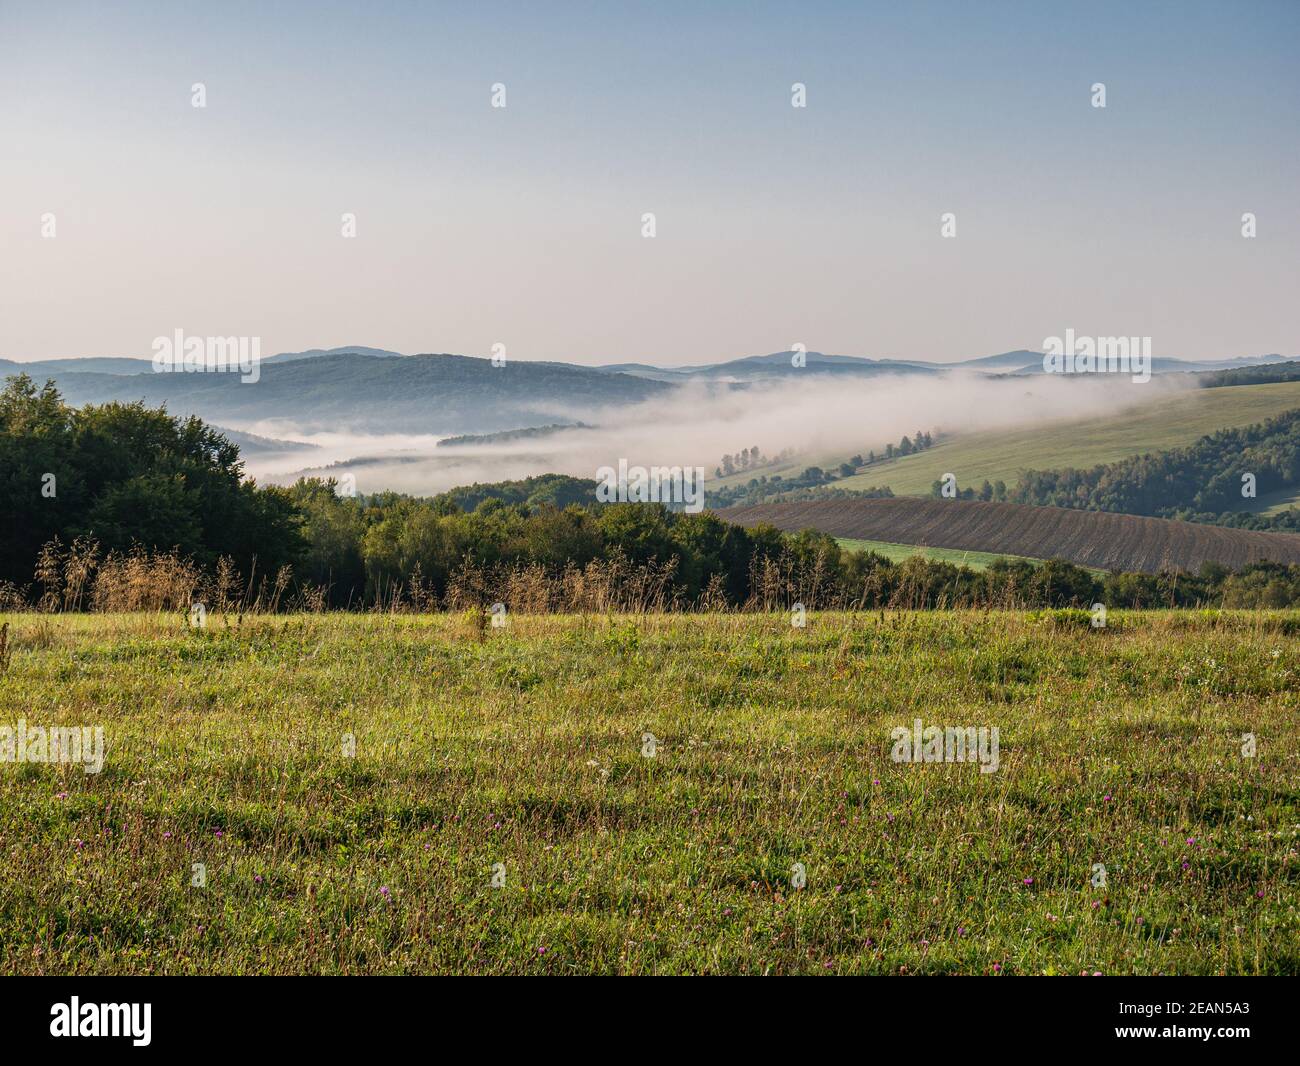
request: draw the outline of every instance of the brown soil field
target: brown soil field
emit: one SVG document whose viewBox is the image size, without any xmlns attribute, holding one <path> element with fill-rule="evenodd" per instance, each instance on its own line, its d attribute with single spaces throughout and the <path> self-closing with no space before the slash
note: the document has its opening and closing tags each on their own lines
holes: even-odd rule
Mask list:
<svg viewBox="0 0 1300 1066">
<path fill-rule="evenodd" d="M 848 499 L 767 504 L 719 510 L 719 518 L 744 526 L 766 523 L 789 532 L 812 528 L 837 537 L 889 541 L 931 547 L 1067 560 L 1078 565 L 1102 569 L 1155 572 L 1165 569 L 1195 571 L 1208 560 L 1236 569 L 1250 562 L 1269 561 L 1300 564 L 1300 535 L 1243 530 L 1140 516 L 1005 503 L 899 497 L 880 499 Z"/>
</svg>

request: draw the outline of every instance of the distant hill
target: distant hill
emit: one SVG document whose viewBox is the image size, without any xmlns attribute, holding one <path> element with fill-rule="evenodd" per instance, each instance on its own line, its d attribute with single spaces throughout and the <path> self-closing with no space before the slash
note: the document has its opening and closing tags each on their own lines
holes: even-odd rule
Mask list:
<svg viewBox="0 0 1300 1066">
<path fill-rule="evenodd" d="M 625 375 L 666 382 L 681 382 L 694 379 L 751 381 L 800 373 L 862 375 L 938 373 L 954 370 L 971 370 L 994 374 L 1042 374 L 1042 353 L 1022 349 L 947 363 L 923 359 L 876 358 L 807 351 L 804 366 L 792 366 L 790 351 L 742 357 L 724 362 L 679 366 L 660 366 L 643 362 L 622 362 L 589 367 L 558 361 L 532 364 Z M 58 378 L 71 373 L 126 375 L 152 372 L 151 358 L 66 358 L 28 362 L 0 359 L 0 376 L 21 372 Z M 1195 372 L 1240 369 L 1300 360 L 1300 356 L 1258 355 L 1196 361 L 1161 356 L 1152 360 L 1155 373 Z M 324 359 L 346 354 L 381 359 L 411 358 L 395 351 L 358 345 L 273 354 L 261 360 L 264 365 Z"/>
<path fill-rule="evenodd" d="M 514 429 L 522 425 L 561 420 L 573 411 L 643 402 L 665 394 L 672 386 L 642 378 L 579 367 L 518 361 L 496 368 L 488 360 L 447 354 L 382 358 L 350 352 L 263 364 L 259 382 L 244 384 L 236 373 L 151 373 L 128 377 L 87 373 L 59 374 L 58 384 L 69 404 L 141 400 L 152 407 L 164 404 L 173 414 L 195 414 L 219 424 L 282 420 L 309 429 L 347 429 L 370 432 L 414 432 L 444 435 Z"/>
<path fill-rule="evenodd" d="M 574 423 L 556 424 L 483 434 L 468 434 L 445 438 L 438 441 L 436 446 L 440 448 L 492 445 L 534 440 L 575 431 L 585 431 L 596 428 L 578 420 Z"/>
<path fill-rule="evenodd" d="M 286 454 L 319 450 L 319 446 L 308 442 L 283 440 L 261 436 L 216 425 L 210 424 L 211 428 L 239 447 L 242 456 L 261 456 L 276 453 Z"/>
<path fill-rule="evenodd" d="M 936 373 L 945 369 L 943 365 L 923 362 L 835 355 L 809 351 L 805 353 L 802 367 L 793 363 L 794 352 L 786 351 L 740 358 L 722 363 L 676 367 L 657 367 L 639 363 L 610 364 L 597 369 L 666 381 L 707 380 L 755 380 L 796 375 L 832 373 L 859 376 L 891 374 Z"/>
<path fill-rule="evenodd" d="M 804 366 L 793 366 L 791 351 L 744 357 L 720 363 L 667 367 L 635 362 L 608 364 L 596 369 L 667 381 L 701 379 L 746 381 L 800 374 L 838 374 L 858 376 L 876 376 L 886 374 L 935 374 L 958 370 L 997 374 L 1043 374 L 1043 352 L 1021 349 L 948 363 L 921 359 L 875 358 L 807 352 Z M 1230 369 L 1283 362 L 1300 357 L 1273 356 L 1240 357 L 1205 361 L 1193 361 L 1159 356 L 1152 360 L 1153 373 L 1199 372 Z"/>
<path fill-rule="evenodd" d="M 26 372 L 35 379 L 46 377 L 57 377 L 67 373 L 94 373 L 114 375 L 129 375 L 152 371 L 152 361 L 148 359 L 98 357 L 70 358 L 34 361 L 25 363 L 9 360 L 0 360 L 0 377 Z"/>
<path fill-rule="evenodd" d="M 130 375 L 153 372 L 152 358 L 105 357 L 51 359 L 26 362 L 4 359 L 0 359 L 0 377 L 26 372 L 35 379 L 44 375 L 55 377 L 70 373 L 92 373 L 118 375 Z M 330 349 L 313 349 L 305 351 L 281 353 L 261 359 L 262 364 L 276 363 L 347 353 L 376 357 L 400 357 L 402 353 L 360 346 L 352 346 Z"/>
<path fill-rule="evenodd" d="M 989 356 L 965 360 L 946 366 L 976 369 L 1020 370 L 1034 364 L 1041 372 L 1043 353 L 1029 350 L 1016 350 Z"/>
<path fill-rule="evenodd" d="M 331 349 L 312 349 L 299 352 L 291 352 L 281 353 L 262 359 L 263 364 L 284 362 L 344 354 L 351 354 L 381 358 L 402 357 L 402 353 L 381 349 L 359 346 L 345 346 Z"/>
<path fill-rule="evenodd" d="M 1296 357 L 1273 356 L 1211 361 L 1195 361 L 1164 357 L 1152 357 L 1150 369 L 1153 374 L 1200 373 L 1263 368 L 1270 360 L 1272 365 L 1285 364 L 1295 361 Z M 1041 353 L 1012 353 L 1032 356 L 1031 361 L 1013 371 L 1023 374 L 1047 373 L 1043 367 Z"/>
<path fill-rule="evenodd" d="M 1215 562 L 1234 569 L 1259 560 L 1300 564 L 1300 535 L 1259 532 L 1147 517 L 1015 504 L 933 499 L 885 498 L 766 504 L 717 512 L 724 520 L 746 526 L 767 523 L 790 533 L 812 528 L 833 536 L 1038 558 L 1061 558 L 1084 567 L 1155 573 L 1167 568 L 1196 572 L 1204 562 Z"/>
</svg>

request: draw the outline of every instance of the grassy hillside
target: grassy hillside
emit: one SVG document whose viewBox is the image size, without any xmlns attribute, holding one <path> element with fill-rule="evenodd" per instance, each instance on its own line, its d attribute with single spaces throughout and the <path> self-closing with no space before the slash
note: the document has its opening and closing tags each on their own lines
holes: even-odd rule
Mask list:
<svg viewBox="0 0 1300 1066">
<path fill-rule="evenodd" d="M 835 482 L 836 487 L 855 489 L 888 485 L 896 495 L 929 495 L 933 481 L 947 472 L 955 473 L 960 488 L 978 487 L 983 480 L 1003 480 L 1011 488 L 1018 479 L 1020 471 L 1027 468 L 1087 467 L 1139 454 L 1188 445 L 1201 436 L 1225 427 L 1251 425 L 1300 406 L 1300 381 L 1259 385 L 1195 390 L 1115 417 L 1018 431 L 1002 431 L 952 437 L 918 454 L 874 465 L 851 478 Z"/>
<path fill-rule="evenodd" d="M 979 571 L 985 570 L 994 562 L 1000 559 L 1021 560 L 1037 563 L 1045 560 L 1002 553 L 970 551 L 965 550 L 940 548 L 886 541 L 843 537 L 837 537 L 837 543 L 846 549 L 854 551 L 870 551 L 896 562 L 900 562 L 917 555 L 933 561 L 945 562 Z M 1099 568 L 1089 568 L 1100 575 L 1106 572 Z"/>
<path fill-rule="evenodd" d="M 1280 513 L 1292 507 L 1300 506 L 1300 490 L 1288 488 L 1271 493 L 1263 494 L 1253 501 L 1243 500 L 1241 507 L 1242 511 L 1251 511 L 1268 515 Z"/>
<path fill-rule="evenodd" d="M 446 616 L 209 617 L 208 630 L 189 630 L 175 616 L 11 616 L 13 657 L 0 689 L 0 723 L 102 725 L 108 748 L 102 773 L 38 763 L 0 763 L 0 973 L 10 974 L 125 973 L 1274 973 L 1300 973 L 1300 865 L 1297 861 L 1300 615 L 1272 613 L 1113 614 L 1103 631 L 1067 614 L 812 615 L 800 630 L 783 615 L 518 617 L 500 631 Z M 921 716 L 928 724 L 999 728 L 999 767 L 892 762 L 890 731 Z M 1255 757 L 1240 754 L 1245 732 L 1257 736 Z M 645 732 L 659 739 L 652 758 L 642 754 Z"/>
<path fill-rule="evenodd" d="M 919 554 L 933 560 L 947 562 L 977 570 L 983 570 L 999 558 L 1026 558 L 1017 556 L 1008 556 L 996 553 L 925 547 L 918 545 L 886 541 L 839 537 L 836 541 L 844 548 L 855 551 L 870 551 L 895 561 L 900 561 Z"/>
</svg>

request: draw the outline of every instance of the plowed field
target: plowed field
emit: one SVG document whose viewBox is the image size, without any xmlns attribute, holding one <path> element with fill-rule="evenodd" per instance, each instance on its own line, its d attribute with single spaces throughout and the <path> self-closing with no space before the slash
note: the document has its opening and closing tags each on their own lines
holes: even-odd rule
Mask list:
<svg viewBox="0 0 1300 1066">
<path fill-rule="evenodd" d="M 719 517 L 747 527 L 765 522 L 789 532 L 810 528 L 838 537 L 881 540 L 932 547 L 1044 558 L 1061 558 L 1085 567 L 1151 572 L 1167 569 L 1194 571 L 1210 560 L 1234 568 L 1261 560 L 1300 564 L 1300 535 L 1242 530 L 1139 516 L 1003 503 L 911 498 L 812 501 L 768 504 L 722 510 Z"/>
</svg>

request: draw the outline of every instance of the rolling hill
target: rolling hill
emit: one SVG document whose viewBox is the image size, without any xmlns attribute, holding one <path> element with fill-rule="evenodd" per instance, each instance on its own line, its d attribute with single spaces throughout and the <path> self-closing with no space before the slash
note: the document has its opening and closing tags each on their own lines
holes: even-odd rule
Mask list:
<svg viewBox="0 0 1300 1066">
<path fill-rule="evenodd" d="M 555 421 L 566 412 L 647 401 L 672 389 L 672 385 L 647 379 L 560 364 L 513 362 L 494 368 L 489 360 L 447 354 L 389 357 L 349 352 L 263 362 L 258 382 L 243 383 L 234 373 L 152 373 L 129 376 L 75 373 L 59 375 L 56 381 L 70 404 L 142 400 L 149 406 L 164 404 L 174 414 L 194 414 L 218 423 L 246 423 L 278 419 L 296 423 L 306 431 L 316 429 L 445 434 L 490 432 Z"/>
<path fill-rule="evenodd" d="M 1156 403 L 1107 418 L 1019 430 L 1003 430 L 958 436 L 938 442 L 925 452 L 874 464 L 854 476 L 834 482 L 837 488 L 856 489 L 887 485 L 898 496 L 929 496 L 933 482 L 949 471 L 955 474 L 960 488 L 977 487 L 985 480 L 1002 480 L 1013 487 L 1023 469 L 1084 468 L 1141 454 L 1189 445 L 1200 437 L 1226 427 L 1249 425 L 1300 407 L 1300 381 L 1270 384 L 1204 389 L 1175 394 Z"/>
<path fill-rule="evenodd" d="M 767 504 L 722 510 L 719 517 L 745 527 L 765 523 L 790 532 L 812 528 L 833 536 L 1036 558 L 1061 558 L 1084 567 L 1149 572 L 1171 569 L 1195 571 L 1205 562 L 1217 562 L 1234 569 L 1259 560 L 1300 564 L 1300 535 L 1258 532 L 1146 517 L 1015 504 L 937 499 L 883 498 Z"/>
</svg>

